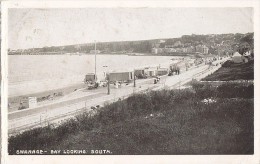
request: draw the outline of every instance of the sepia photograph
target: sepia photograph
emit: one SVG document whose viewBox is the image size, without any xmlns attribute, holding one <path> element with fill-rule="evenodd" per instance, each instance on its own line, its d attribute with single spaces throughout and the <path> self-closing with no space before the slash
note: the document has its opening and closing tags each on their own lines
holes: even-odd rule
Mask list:
<svg viewBox="0 0 260 164">
<path fill-rule="evenodd" d="M 40 7 L 7 8 L 6 60 L 7 66 L 7 102 L 4 108 L 7 116 L 7 147 L 8 155 L 14 156 L 25 155 L 255 155 L 254 121 L 255 117 L 254 92 L 254 37 L 254 7 L 132 7 L 89 7 L 67 8 Z"/>
</svg>

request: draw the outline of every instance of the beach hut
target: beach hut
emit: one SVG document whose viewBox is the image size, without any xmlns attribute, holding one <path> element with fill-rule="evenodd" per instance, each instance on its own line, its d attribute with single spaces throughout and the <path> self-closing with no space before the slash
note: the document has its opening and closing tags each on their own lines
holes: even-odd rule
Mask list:
<svg viewBox="0 0 260 164">
<path fill-rule="evenodd" d="M 110 71 L 109 76 L 110 81 L 116 82 L 117 81 L 126 81 L 128 82 L 133 80 L 134 78 L 134 71 L 122 71 L 118 72 L 120 71 L 117 72 L 113 71 L 115 72 L 111 72 Z"/>
<path fill-rule="evenodd" d="M 158 68 L 158 70 L 157 71 L 159 76 L 167 75 L 168 73 L 168 69 L 166 68 Z"/>
<path fill-rule="evenodd" d="M 147 77 L 145 75 L 145 68 L 138 68 L 140 69 L 135 69 L 134 72 L 135 76 L 140 79 Z"/>
<path fill-rule="evenodd" d="M 158 72 L 157 67 L 150 67 L 146 69 L 145 70 L 145 75 L 150 77 L 155 76 L 159 75 L 158 74 Z"/>
<path fill-rule="evenodd" d="M 94 73 L 90 73 L 86 75 L 85 76 L 84 82 L 86 83 L 90 83 L 95 81 L 95 74 Z"/>
<path fill-rule="evenodd" d="M 18 106 L 18 110 L 20 110 L 24 109 L 29 108 L 29 98 L 27 97 L 22 97 L 20 100 L 20 105 Z"/>
<path fill-rule="evenodd" d="M 29 108 L 37 107 L 37 98 L 35 97 L 28 97 L 28 100 Z"/>
<path fill-rule="evenodd" d="M 243 57 L 239 52 L 235 52 L 232 57 L 232 61 L 235 63 L 240 63 L 244 62 Z"/>
</svg>

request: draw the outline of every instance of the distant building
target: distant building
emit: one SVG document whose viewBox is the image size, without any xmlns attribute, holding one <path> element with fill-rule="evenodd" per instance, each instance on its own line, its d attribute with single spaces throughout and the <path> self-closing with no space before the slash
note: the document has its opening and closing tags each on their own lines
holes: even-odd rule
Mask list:
<svg viewBox="0 0 260 164">
<path fill-rule="evenodd" d="M 204 45 L 197 45 L 195 48 L 197 53 L 198 52 L 205 54 L 208 54 L 209 50 L 209 48 Z"/>
<path fill-rule="evenodd" d="M 196 52 L 201 52 L 202 50 L 202 46 L 201 45 L 197 45 L 195 48 Z"/>
<path fill-rule="evenodd" d="M 153 47 L 158 48 L 160 47 L 160 43 L 157 43 L 153 44 Z"/>
<path fill-rule="evenodd" d="M 91 55 L 92 54 L 95 54 L 95 50 L 90 50 Z M 98 54 L 102 52 L 100 50 L 96 50 L 96 54 Z"/>
<path fill-rule="evenodd" d="M 203 52 L 201 53 L 208 54 L 209 50 L 209 48 L 204 45 L 203 44 L 202 50 Z"/>
<path fill-rule="evenodd" d="M 176 50 L 175 48 L 176 52 L 182 53 L 183 52 L 182 48 L 176 48 Z"/>
<path fill-rule="evenodd" d="M 184 46 L 187 47 L 191 46 L 191 43 L 185 43 Z"/>
<path fill-rule="evenodd" d="M 176 41 L 173 46 L 176 47 L 181 46 L 182 45 L 181 41 Z"/>
<path fill-rule="evenodd" d="M 186 48 L 182 48 L 182 51 L 185 53 L 189 52 L 188 51 L 188 49 Z"/>
<path fill-rule="evenodd" d="M 165 40 L 160 40 L 159 43 L 165 43 Z"/>
<path fill-rule="evenodd" d="M 164 48 L 164 52 L 167 53 L 177 52 L 176 51 L 176 49 L 172 48 Z"/>
<path fill-rule="evenodd" d="M 152 48 L 152 53 L 154 54 L 158 54 L 158 48 Z"/>
<path fill-rule="evenodd" d="M 174 45 L 165 45 L 165 48 L 174 48 Z"/>
<path fill-rule="evenodd" d="M 163 49 L 161 48 L 152 48 L 152 53 L 155 54 L 159 54 L 163 52 Z"/>
<path fill-rule="evenodd" d="M 195 52 L 195 47 L 193 46 L 189 46 L 191 47 L 187 47 L 187 53 L 190 53 Z"/>
</svg>

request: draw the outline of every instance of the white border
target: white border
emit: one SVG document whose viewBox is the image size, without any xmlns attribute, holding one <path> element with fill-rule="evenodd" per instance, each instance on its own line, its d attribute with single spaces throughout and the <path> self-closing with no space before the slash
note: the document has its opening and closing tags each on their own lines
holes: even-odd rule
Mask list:
<svg viewBox="0 0 260 164">
<path fill-rule="evenodd" d="M 93 163 L 106 163 L 110 162 L 117 163 L 200 163 L 226 163 L 230 164 L 237 163 L 260 163 L 259 152 L 260 145 L 259 138 L 260 131 L 259 126 L 259 115 L 260 117 L 259 108 L 260 110 L 259 92 L 256 91 L 260 91 L 259 85 L 260 79 L 258 71 L 260 68 L 259 61 L 260 57 L 259 50 L 259 27 L 260 29 L 259 20 L 260 16 L 259 11 L 260 4 L 258 0 L 248 1 L 206 1 L 201 1 L 75 1 L 23 1 L 16 1 L 2 2 L 1 10 L 2 14 L 2 47 L 1 52 L 2 80 L 1 84 L 2 112 L 2 116 L 7 116 L 7 72 L 8 67 L 7 64 L 7 50 L 8 44 L 7 40 L 8 36 L 8 26 L 7 12 L 8 8 L 89 8 L 97 8 L 132 7 L 136 8 L 143 7 L 157 8 L 186 7 L 254 7 L 254 17 L 255 61 L 255 98 L 254 136 L 254 155 L 209 155 L 205 156 L 201 155 L 161 155 L 151 156 L 153 155 L 145 156 L 141 155 L 135 156 L 123 156 L 125 155 L 117 156 L 113 155 L 97 156 L 86 155 L 82 156 L 73 156 L 75 155 L 66 156 L 62 155 L 58 156 L 45 156 L 47 155 L 39 156 L 9 156 L 7 153 L 7 117 L 2 117 L 2 139 L 3 137 L 2 146 L 2 155 L 1 162 L 10 164 L 31 163 L 37 163 L 41 164 L 46 163 L 77 163 L 79 164 L 88 162 Z"/>
</svg>

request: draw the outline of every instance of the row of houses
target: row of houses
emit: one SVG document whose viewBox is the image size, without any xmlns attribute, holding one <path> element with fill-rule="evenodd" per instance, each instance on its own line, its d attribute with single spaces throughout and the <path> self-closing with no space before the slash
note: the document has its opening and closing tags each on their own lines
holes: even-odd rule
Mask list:
<svg viewBox="0 0 260 164">
<path fill-rule="evenodd" d="M 165 45 L 165 47 L 163 48 L 156 47 L 152 48 L 152 52 L 153 54 L 170 53 L 194 53 L 196 52 L 204 54 L 208 54 L 209 52 L 209 48 L 207 46 L 203 45 L 192 46 L 186 47 L 181 47 L 177 48 L 173 45 Z"/>
</svg>

